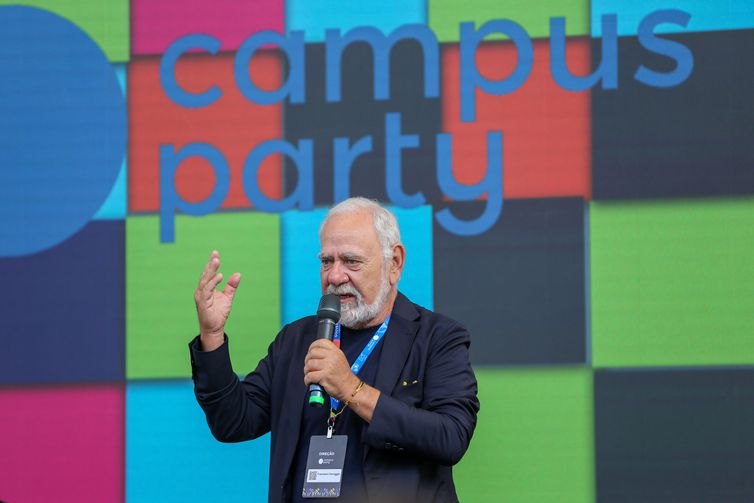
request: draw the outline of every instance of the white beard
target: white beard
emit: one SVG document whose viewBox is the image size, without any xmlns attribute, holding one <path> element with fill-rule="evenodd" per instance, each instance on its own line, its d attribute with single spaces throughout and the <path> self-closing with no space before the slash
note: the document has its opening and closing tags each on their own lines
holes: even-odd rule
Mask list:
<svg viewBox="0 0 754 503">
<path fill-rule="evenodd" d="M 391 292 L 390 284 L 386 276 L 382 278 L 377 296 L 375 300 L 371 305 L 364 302 L 362 294 L 354 287 L 350 284 L 344 284 L 339 286 L 329 285 L 326 290 L 326 294 L 335 294 L 339 295 L 348 294 L 355 296 L 353 300 L 345 303 L 341 303 L 341 315 L 340 322 L 343 326 L 354 329 L 364 328 L 368 322 L 374 318 L 383 310 Z"/>
</svg>

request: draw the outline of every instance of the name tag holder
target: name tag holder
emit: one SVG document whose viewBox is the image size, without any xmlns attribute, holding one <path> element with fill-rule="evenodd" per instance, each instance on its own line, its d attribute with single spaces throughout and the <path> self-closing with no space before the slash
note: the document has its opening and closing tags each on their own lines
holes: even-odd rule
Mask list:
<svg viewBox="0 0 754 503">
<path fill-rule="evenodd" d="M 348 439 L 347 435 L 332 435 L 332 431 L 328 427 L 328 436 L 318 435 L 311 437 L 302 492 L 302 498 L 336 498 L 340 496 L 343 470 Z"/>
<path fill-rule="evenodd" d="M 302 492 L 302 498 L 335 498 L 340 497 L 343 470 L 348 440 L 347 435 L 334 435 L 336 419 L 346 409 L 337 410 L 340 405 L 340 401 L 330 397 L 330 412 L 327 422 L 327 435 L 316 435 L 311 437 L 307 459 L 304 482 Z M 386 333 L 390 319 L 389 315 L 374 335 L 370 339 L 354 363 L 351 367 L 352 372 L 357 375 L 377 344 Z M 340 322 L 336 326 L 333 342 L 340 347 Z"/>
</svg>

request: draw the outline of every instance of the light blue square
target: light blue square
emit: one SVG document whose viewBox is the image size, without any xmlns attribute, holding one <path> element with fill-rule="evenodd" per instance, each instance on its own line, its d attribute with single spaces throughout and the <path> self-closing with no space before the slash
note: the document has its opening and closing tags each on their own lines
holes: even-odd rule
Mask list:
<svg viewBox="0 0 754 503">
<path fill-rule="evenodd" d="M 202 503 L 214 501 L 231 502 L 254 502 L 267 500 L 269 468 L 269 434 L 253 441 L 231 444 L 220 443 L 212 437 L 204 415 L 194 397 L 192 381 L 187 380 L 163 382 L 128 382 L 126 393 L 126 500 L 130 503 L 151 502 Z"/>
<path fill-rule="evenodd" d="M 93 220 L 124 220 L 127 212 L 127 159 L 125 154 L 120 171 L 109 195 L 93 218 Z M 127 98 L 126 69 L 126 64 L 114 64 L 113 66 L 125 98 Z"/>
<path fill-rule="evenodd" d="M 286 31 L 299 30 L 304 30 L 306 42 L 319 42 L 324 41 L 325 30 L 331 28 L 339 28 L 343 34 L 356 27 L 369 26 L 377 28 L 387 35 L 391 33 L 395 28 L 405 24 L 426 24 L 427 16 L 426 0 L 384 0 L 377 2 L 364 2 L 348 0 L 287 0 L 286 5 Z"/>
<path fill-rule="evenodd" d="M 697 32 L 754 28 L 754 3 L 750 0 L 677 0 L 670 2 L 659 0 L 646 0 L 635 2 L 631 2 L 623 0 L 591 0 L 591 32 L 593 37 L 601 37 L 601 15 L 606 14 L 617 14 L 619 35 L 624 36 L 636 35 L 641 20 L 649 14 L 659 9 L 677 9 L 691 14 L 687 28 L 671 24 L 660 24 L 653 32 L 658 33 Z"/>
<path fill-rule="evenodd" d="M 306 212 L 292 211 L 282 214 L 281 225 L 282 275 L 282 317 L 285 324 L 305 316 L 315 314 L 321 294 L 318 254 L 320 250 L 319 235 L 319 227 L 326 213 L 326 208 Z M 433 308 L 432 208 L 428 205 L 413 209 L 390 208 L 396 216 L 400 228 L 402 241 L 407 251 L 406 263 L 398 289 L 414 302 L 429 309 Z"/>
</svg>

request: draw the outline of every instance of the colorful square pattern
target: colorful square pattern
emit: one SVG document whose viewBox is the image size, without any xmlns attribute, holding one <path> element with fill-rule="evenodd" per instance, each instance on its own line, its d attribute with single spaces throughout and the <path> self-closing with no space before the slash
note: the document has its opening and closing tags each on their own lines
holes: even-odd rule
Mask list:
<svg viewBox="0 0 754 503">
<path fill-rule="evenodd" d="M 458 496 L 463 502 L 624 503 L 749 503 L 754 500 L 754 162 L 754 64 L 754 4 L 748 0 L 586 1 L 394 0 L 367 3 L 342 0 L 177 1 L 0 1 L 0 344 L 0 502 L 149 502 L 264 501 L 268 493 L 270 435 L 249 442 L 222 445 L 212 437 L 194 397 L 187 344 L 198 332 L 192 293 L 213 248 L 221 252 L 223 274 L 244 273 L 227 326 L 235 372 L 253 370 L 282 324 L 313 313 L 320 295 L 318 228 L 328 206 L 352 194 L 375 198 L 395 210 L 408 256 L 400 288 L 411 300 L 468 326 L 481 406 L 472 445 L 453 471 Z M 493 201 L 502 208 L 486 228 L 448 227 L 447 212 L 463 222 L 478 218 Z M 459 28 L 466 21 L 477 30 L 498 19 L 518 33 L 492 33 L 481 42 Z M 581 91 L 564 88 L 558 57 L 572 76 L 602 76 Z M 340 51 L 328 48 L 327 29 L 357 37 Z M 266 36 L 286 43 L 263 43 L 247 62 L 245 50 Z M 195 482 L 209 468 L 218 477 L 212 485 Z M 283 211 L 274 210 L 275 199 L 298 199 Z M 172 56 L 181 43 L 209 42 Z M 564 21 L 565 42 L 552 34 Z M 461 115 L 474 99 L 475 118 Z M 495 186 L 482 186 L 494 167 Z M 520 84 L 506 87 L 521 67 Z"/>
</svg>

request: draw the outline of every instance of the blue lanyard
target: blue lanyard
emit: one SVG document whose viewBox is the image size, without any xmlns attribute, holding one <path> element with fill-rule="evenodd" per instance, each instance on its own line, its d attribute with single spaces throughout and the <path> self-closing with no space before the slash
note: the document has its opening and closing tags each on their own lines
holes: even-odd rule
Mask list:
<svg viewBox="0 0 754 503">
<path fill-rule="evenodd" d="M 390 314 L 376 332 L 370 339 L 356 360 L 351 367 L 352 372 L 357 375 L 376 346 L 385 334 L 387 330 L 390 319 Z M 333 342 L 340 346 L 341 325 L 338 323 L 335 328 L 333 339 Z M 331 397 L 331 411 L 334 411 L 338 409 L 340 401 Z"/>
</svg>

